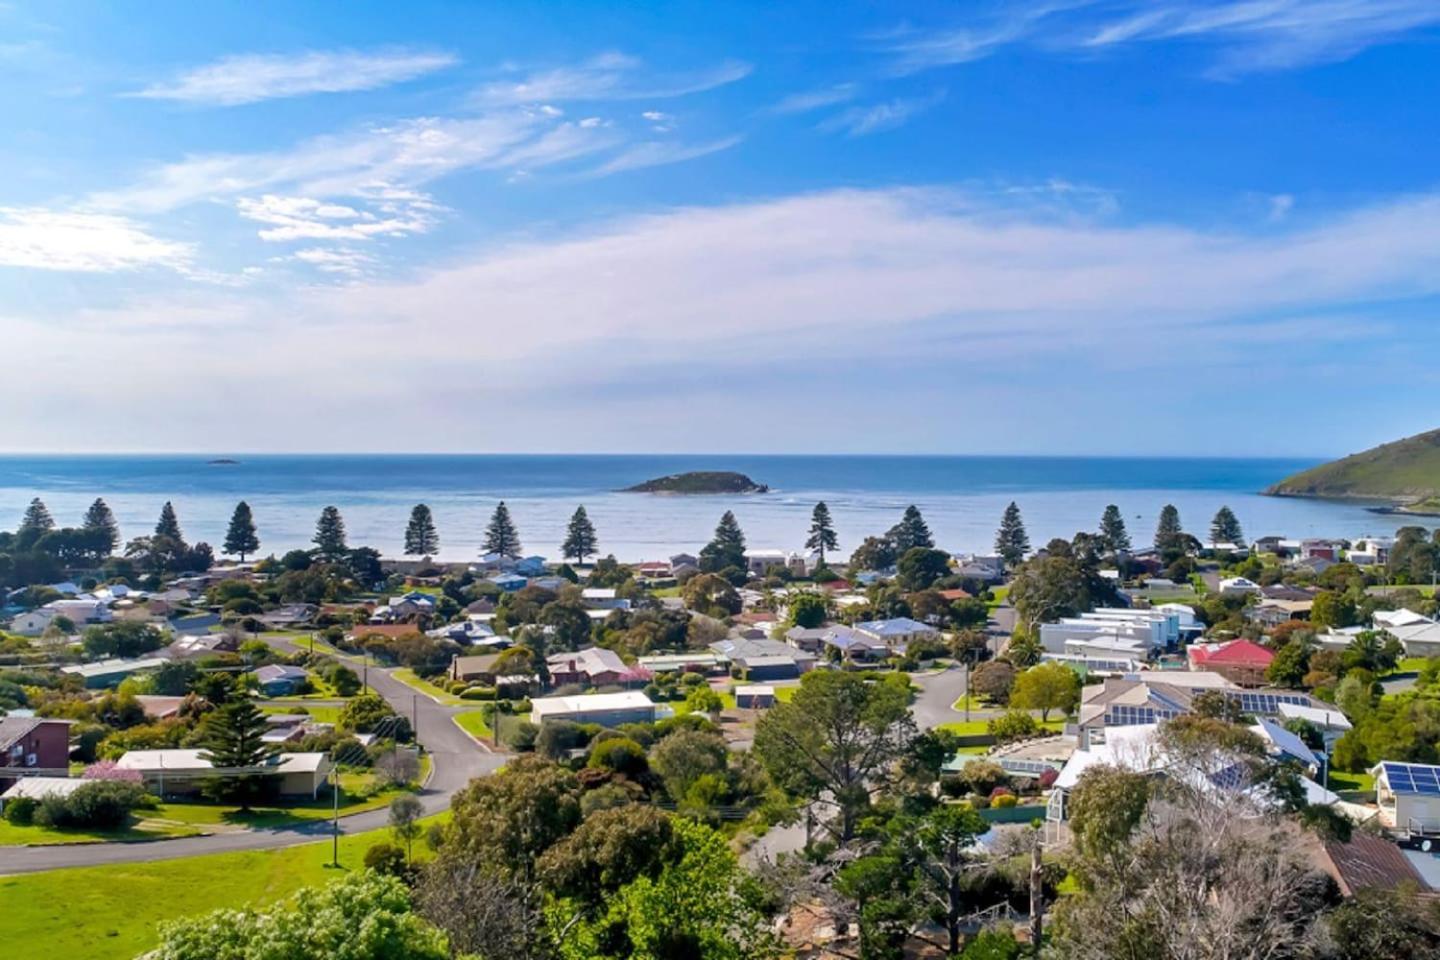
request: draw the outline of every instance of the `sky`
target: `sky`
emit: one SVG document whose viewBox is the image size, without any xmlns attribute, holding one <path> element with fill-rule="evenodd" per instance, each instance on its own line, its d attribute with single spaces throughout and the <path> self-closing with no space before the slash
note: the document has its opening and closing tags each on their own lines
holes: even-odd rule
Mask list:
<svg viewBox="0 0 1440 960">
<path fill-rule="evenodd" d="M 1024 0 L 954 3 L 337 3 L 0 2 L 0 370 L 0 452 L 228 451 L 933 453 L 1338 455 L 1437 426 L 1440 271 L 1440 5 L 1431 0 Z"/>
</svg>

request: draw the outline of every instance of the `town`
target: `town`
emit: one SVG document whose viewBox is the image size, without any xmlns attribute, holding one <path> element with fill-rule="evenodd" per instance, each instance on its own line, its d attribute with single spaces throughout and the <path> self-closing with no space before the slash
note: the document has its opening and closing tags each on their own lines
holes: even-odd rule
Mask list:
<svg viewBox="0 0 1440 960">
<path fill-rule="evenodd" d="M 944 551 L 915 505 L 844 552 L 826 503 L 815 503 L 804 543 L 756 549 L 729 510 L 696 552 L 625 564 L 603 552 L 604 534 L 578 506 L 554 551 L 533 553 L 503 501 L 494 506 L 477 559 L 438 563 L 442 532 L 424 503 L 412 509 L 400 557 L 350 543 L 340 508 L 319 512 L 312 549 L 262 555 L 262 519 L 238 502 L 222 545 L 191 544 L 169 502 L 151 533 L 121 544 L 114 512 L 98 498 L 74 527 L 61 526 L 38 497 L 12 532 L 0 533 L 0 879 L 7 902 L 0 929 L 19 956 L 40 956 L 39 937 L 75 946 L 109 937 L 111 956 L 202 957 L 203 943 L 301 935 L 352 944 L 363 917 L 383 919 L 365 956 L 961 958 L 1205 956 L 1335 958 L 1435 955 L 1440 894 L 1440 539 L 1419 525 L 1353 540 L 1246 535 L 1227 506 L 1193 534 L 1170 505 L 1153 533 L 1128 530 L 1118 505 L 1071 539 L 1031 544 L 1018 503 L 1003 512 L 991 554 Z M 86 899 L 57 932 L 58 890 Z M 96 899 L 108 870 L 121 888 Z"/>
</svg>

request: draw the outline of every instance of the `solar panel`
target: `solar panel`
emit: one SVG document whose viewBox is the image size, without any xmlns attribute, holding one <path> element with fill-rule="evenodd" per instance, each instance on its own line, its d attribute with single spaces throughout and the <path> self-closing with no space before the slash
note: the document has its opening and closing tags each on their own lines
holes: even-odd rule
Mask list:
<svg viewBox="0 0 1440 960">
<path fill-rule="evenodd" d="M 1392 791 L 1400 793 L 1410 793 L 1431 796 L 1440 796 L 1440 767 L 1391 761 L 1382 763 L 1382 770 Z"/>
</svg>

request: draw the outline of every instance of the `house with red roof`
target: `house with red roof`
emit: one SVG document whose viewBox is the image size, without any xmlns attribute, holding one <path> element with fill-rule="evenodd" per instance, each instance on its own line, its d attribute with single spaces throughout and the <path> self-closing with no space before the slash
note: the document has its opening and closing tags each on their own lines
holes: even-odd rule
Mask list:
<svg viewBox="0 0 1440 960">
<path fill-rule="evenodd" d="M 1266 671 L 1276 655 L 1272 651 L 1248 639 L 1238 639 L 1224 642 L 1193 644 L 1186 649 L 1191 670 L 1218 673 L 1237 685 L 1249 687 L 1263 686 L 1266 682 Z"/>
</svg>

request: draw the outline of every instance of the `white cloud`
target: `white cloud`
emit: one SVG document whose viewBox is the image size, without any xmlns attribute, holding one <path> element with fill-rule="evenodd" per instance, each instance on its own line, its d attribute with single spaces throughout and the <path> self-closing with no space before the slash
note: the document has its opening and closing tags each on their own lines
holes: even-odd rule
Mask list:
<svg viewBox="0 0 1440 960">
<path fill-rule="evenodd" d="M 821 123 L 818 128 L 828 131 L 842 131 L 851 137 L 864 136 L 898 128 L 914 117 L 938 104 L 944 97 L 944 92 L 940 91 L 926 98 L 897 98 L 883 103 L 855 106 Z"/>
<path fill-rule="evenodd" d="M 158 266 L 181 270 L 188 269 L 192 253 L 190 245 L 154 237 L 139 225 L 124 217 L 89 212 L 63 211 L 34 208 L 0 207 L 0 265 L 60 271 L 91 272 L 116 272 Z"/>
<path fill-rule="evenodd" d="M 312 94 L 369 90 L 409 80 L 454 65 L 459 60 L 449 53 L 391 50 L 371 52 L 345 51 L 309 51 L 296 54 L 250 54 L 225 57 L 213 63 L 181 73 L 173 82 L 152 85 L 131 96 L 207 105 L 230 106 Z"/>
<path fill-rule="evenodd" d="M 647 141 L 626 148 L 599 166 L 586 172 L 585 176 L 596 177 L 691 160 L 729 149 L 742 141 L 740 135 L 700 144 L 686 144 L 656 141 Z"/>
<path fill-rule="evenodd" d="M 904 31 L 883 41 L 901 73 L 963 63 L 989 56 L 1004 46 L 1021 43 L 1055 51 L 1096 51 L 1129 44 L 1182 41 L 1206 44 L 1217 52 L 1211 74 L 1221 78 L 1249 72 L 1289 69 L 1348 59 L 1373 46 L 1394 42 L 1412 32 L 1440 25 L 1440 6 L 1429 0 L 1161 0 L 1046 0 L 1004 8 L 1000 15 L 950 28 Z"/>
<path fill-rule="evenodd" d="M 237 210 L 243 218 L 270 225 L 258 233 L 260 239 L 273 242 L 303 239 L 367 240 L 379 237 L 395 237 L 425 232 L 436 223 L 437 206 L 422 194 L 406 200 L 380 200 L 376 206 L 389 212 L 387 216 L 349 206 L 324 202 L 313 198 L 267 194 L 259 197 L 241 197 L 236 202 Z"/>
<path fill-rule="evenodd" d="M 104 356 L 68 353 L 65 404 L 44 363 L 11 370 L 13 392 L 28 399 L 10 444 L 41 446 L 63 411 L 68 430 L 121 389 L 154 404 L 208 392 L 201 388 L 243 376 L 256 427 L 231 445 L 272 446 L 266 425 L 290 415 L 293 382 L 323 379 L 328 389 L 311 397 L 311 415 L 329 422 L 325 441 L 335 449 L 369 448 L 377 436 L 399 436 L 420 449 L 513 445 L 517 429 L 537 431 L 550 446 L 595 449 L 594 418 L 623 409 L 678 410 L 700 382 L 736 382 L 765 362 L 764 409 L 811 400 L 816 369 L 833 385 L 851 372 L 884 379 L 893 399 L 923 390 L 936 418 L 919 418 L 914 443 L 953 429 L 953 402 L 972 395 L 971 384 L 1002 376 L 1055 407 L 1057 383 L 1074 383 L 1074 371 L 1105 371 L 1092 385 L 1135 390 L 1129 371 L 1184 371 L 1165 382 L 1177 391 L 1217 370 L 1247 367 L 1256 348 L 1281 338 L 1297 371 L 1307 351 L 1338 335 L 1358 351 L 1377 349 L 1375 315 L 1407 301 L 1440 296 L 1440 193 L 1401 198 L 1324 220 L 1223 232 L 1050 213 L 1002 191 L 893 190 L 831 192 L 711 208 L 686 208 L 612 222 L 585 234 L 492 246 L 404 282 L 357 279 L 342 287 L 263 288 L 197 304 L 147 301 L 124 309 L 86 312 L 83 323 L 115 332 L 148 331 L 146 338 L 116 337 Z M 385 405 L 392 386 L 354 373 L 372 366 L 377 348 L 405 336 L 407 383 L 445 383 L 432 417 L 416 417 L 410 404 Z M 0 315 L 0 339 L 41 358 L 66 350 L 81 319 L 49 315 L 32 321 Z M 845 444 L 851 424 L 874 413 L 872 391 L 830 392 L 827 418 L 808 443 Z M 1105 414 L 1117 397 L 1091 400 L 1088 388 L 1060 394 L 1064 429 Z M 305 257 L 353 279 L 367 264 L 353 248 L 325 246 Z M 748 418 L 745 442 L 785 450 L 794 426 Z M 180 447 L 204 442 L 207 410 L 190 406 L 194 423 L 170 422 L 166 441 Z M 645 434 L 644 443 L 681 445 L 692 426 L 682 412 Z M 484 425 L 462 411 L 502 401 L 515 414 Z M 91 380 L 106 384 L 106 394 L 72 393 Z M 343 415 L 359 405 L 376 412 L 360 422 Z"/>
<path fill-rule="evenodd" d="M 770 112 L 780 114 L 802 113 L 850 101 L 855 98 L 859 91 L 858 85 L 851 83 L 843 83 L 829 87 L 792 94 L 783 98 L 770 108 Z"/>
<path fill-rule="evenodd" d="M 497 80 L 482 87 L 475 96 L 479 102 L 491 106 L 509 106 L 570 101 L 594 101 L 673 98 L 701 92 L 731 83 L 748 76 L 752 69 L 748 63 L 728 61 L 707 69 L 676 75 L 649 75 L 644 73 L 642 60 L 612 51 L 579 64 L 532 72 L 512 79 Z"/>
<path fill-rule="evenodd" d="M 308 264 L 323 272 L 338 274 L 353 277 L 361 276 L 374 261 L 372 257 L 362 252 L 347 248 L 309 248 L 296 251 L 293 255 L 294 259 Z"/>
</svg>

